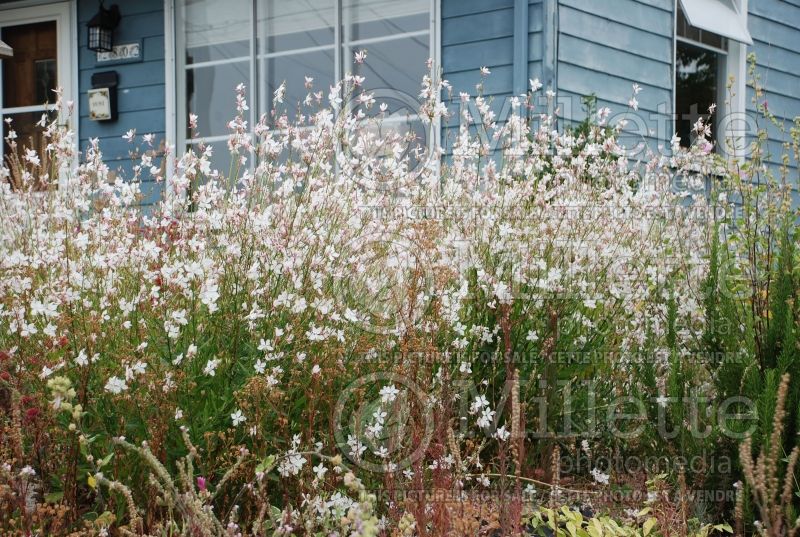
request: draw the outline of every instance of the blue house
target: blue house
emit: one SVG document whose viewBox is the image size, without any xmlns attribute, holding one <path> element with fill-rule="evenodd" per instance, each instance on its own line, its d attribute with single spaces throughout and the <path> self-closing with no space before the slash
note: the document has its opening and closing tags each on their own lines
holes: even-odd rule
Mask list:
<svg viewBox="0 0 800 537">
<path fill-rule="evenodd" d="M 111 0 L 105 4 L 96 0 L 2 0 L 0 8 L 0 52 L 3 56 L 0 115 L 12 121 L 21 139 L 31 131 L 56 85 L 77 104 L 75 126 L 82 150 L 91 138 L 99 138 L 107 163 L 123 172 L 130 169 L 130 144 L 121 137 L 130 129 L 153 134 L 155 147 L 167 140 L 181 148 L 204 142 L 217 146 L 219 158 L 224 158 L 227 122 L 234 114 L 234 86 L 246 83 L 253 120 L 271 108 L 274 92 L 286 80 L 287 104 L 305 99 L 304 76 L 312 77 L 314 90 L 323 90 L 350 70 L 366 77 L 366 87 L 391 93 L 395 108 L 412 107 L 429 57 L 433 59 L 455 90 L 475 94 L 482 66 L 491 70 L 482 87 L 501 119 L 509 112 L 508 97 L 526 93 L 533 78 L 554 92 L 554 104 L 565 125 L 585 119 L 584 97 L 594 95 L 597 107 L 625 113 L 634 104 L 637 114 L 629 114 L 629 136 L 652 148 L 667 144 L 676 130 L 687 143 L 691 123 L 713 103 L 718 105 L 715 128 L 750 133 L 757 116 L 752 90 L 746 86 L 748 53 L 754 52 L 768 108 L 787 127 L 800 113 L 800 0 L 408 0 Z M 787 134 L 771 126 L 768 144 L 775 162 Z M 186 129 L 190 113 L 200 116 L 197 132 Z M 363 65 L 352 62 L 356 51 L 368 52 Z M 447 140 L 456 124 L 442 125 L 441 136 Z M 112 43 L 100 43 L 99 36 L 108 29 Z M 634 96 L 633 83 L 642 89 Z"/>
</svg>

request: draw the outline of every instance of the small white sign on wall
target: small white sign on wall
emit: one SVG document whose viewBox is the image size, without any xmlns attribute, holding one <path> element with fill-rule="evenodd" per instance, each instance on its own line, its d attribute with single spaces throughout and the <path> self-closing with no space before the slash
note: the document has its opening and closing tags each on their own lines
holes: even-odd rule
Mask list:
<svg viewBox="0 0 800 537">
<path fill-rule="evenodd" d="M 97 62 L 113 62 L 127 60 L 138 60 L 141 56 L 141 43 L 134 43 L 122 44 L 113 46 L 112 52 L 97 52 Z"/>
<path fill-rule="evenodd" d="M 111 112 L 110 92 L 108 88 L 97 88 L 88 90 L 88 94 L 90 118 L 91 120 L 100 121 L 112 119 Z"/>
</svg>

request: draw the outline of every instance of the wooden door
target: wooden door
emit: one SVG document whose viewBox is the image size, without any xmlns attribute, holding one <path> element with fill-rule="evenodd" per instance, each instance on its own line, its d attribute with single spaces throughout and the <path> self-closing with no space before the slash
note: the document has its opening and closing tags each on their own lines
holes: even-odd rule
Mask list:
<svg viewBox="0 0 800 537">
<path fill-rule="evenodd" d="M 53 106 L 57 97 L 54 90 L 61 87 L 65 94 L 65 99 L 69 99 L 72 88 L 70 38 L 72 34 L 70 4 L 61 3 L 48 5 L 14 9 L 0 9 L 0 39 L 12 49 L 13 57 L 2 59 L 0 71 L 0 116 L 3 140 L 0 152 L 0 161 L 11 170 L 10 183 L 19 185 L 21 178 L 20 157 L 25 155 L 25 150 L 35 149 L 41 162 L 45 165 L 44 142 L 40 125 L 43 115 L 53 118 Z"/>
</svg>

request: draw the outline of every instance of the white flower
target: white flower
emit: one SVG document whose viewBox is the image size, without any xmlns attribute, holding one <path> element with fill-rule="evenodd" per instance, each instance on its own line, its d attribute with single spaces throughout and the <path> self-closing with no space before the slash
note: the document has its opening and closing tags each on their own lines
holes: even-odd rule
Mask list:
<svg viewBox="0 0 800 537">
<path fill-rule="evenodd" d="M 174 419 L 177 421 L 183 418 L 183 413 L 182 409 L 178 408 L 176 408 Z"/>
<path fill-rule="evenodd" d="M 124 379 L 114 376 L 112 376 L 107 382 L 105 386 L 105 390 L 113 394 L 119 394 L 127 389 L 128 387 Z"/>
<path fill-rule="evenodd" d="M 280 86 L 274 91 L 274 95 L 273 93 L 275 103 L 281 104 L 283 103 L 286 91 L 286 85 L 285 81 L 280 84 Z"/>
<path fill-rule="evenodd" d="M 482 76 L 488 76 L 491 72 L 488 67 L 484 66 L 483 65 L 480 69 L 480 72 Z"/>
<path fill-rule="evenodd" d="M 200 301 L 209 308 L 209 313 L 215 313 L 218 309 L 216 303 L 219 296 L 218 284 L 215 282 L 206 282 L 203 286 L 200 292 Z"/>
<path fill-rule="evenodd" d="M 234 413 L 231 414 L 231 417 L 234 428 L 235 427 L 246 421 L 246 417 L 243 415 L 242 411 L 237 409 Z"/>
<path fill-rule="evenodd" d="M 288 452 L 282 461 L 278 464 L 278 471 L 281 476 L 285 477 L 297 475 L 307 461 L 304 457 L 297 452 L 295 447 Z"/>
<path fill-rule="evenodd" d="M 399 393 L 399 391 L 394 385 L 384 386 L 386 387 L 381 388 L 380 393 L 382 403 L 390 403 L 394 401 Z"/>
<path fill-rule="evenodd" d="M 479 428 L 485 428 L 491 425 L 493 419 L 496 412 L 491 410 L 487 408 L 482 410 L 481 416 L 479 418 L 476 423 Z"/>
<path fill-rule="evenodd" d="M 367 448 L 360 440 L 352 435 L 348 435 L 347 443 L 350 448 L 350 455 L 352 459 L 356 460 L 360 460 L 362 455 Z"/>
<path fill-rule="evenodd" d="M 35 471 L 31 466 L 27 465 L 21 469 L 19 473 L 20 476 L 27 477 L 31 477 L 36 475 Z"/>
<path fill-rule="evenodd" d="M 25 153 L 24 159 L 35 166 L 40 166 L 40 158 L 35 150 L 26 148 Z"/>
<path fill-rule="evenodd" d="M 344 318 L 350 322 L 354 323 L 358 323 L 359 322 L 359 318 L 357 312 L 347 307 L 344 314 Z"/>
<path fill-rule="evenodd" d="M 497 282 L 494 287 L 494 296 L 496 296 L 498 300 L 501 304 L 509 304 L 513 301 L 513 296 L 508 286 L 505 282 Z"/>
<path fill-rule="evenodd" d="M 206 364 L 203 371 L 205 375 L 213 377 L 215 374 L 216 369 L 220 363 L 220 359 L 210 359 Z"/>
<path fill-rule="evenodd" d="M 598 469 L 594 468 L 590 472 L 595 481 L 600 484 L 607 485 L 609 482 L 610 475 L 604 473 Z"/>
<path fill-rule="evenodd" d="M 88 357 L 85 351 L 85 349 L 81 349 L 78 355 L 75 359 L 75 363 L 79 366 L 84 366 L 88 365 L 89 362 Z"/>
<path fill-rule="evenodd" d="M 327 472 L 328 471 L 326 467 L 324 466 L 323 462 L 320 462 L 320 463 L 312 468 L 314 472 L 316 475 L 317 479 L 322 480 Z"/>
<path fill-rule="evenodd" d="M 483 408 L 489 405 L 488 401 L 485 396 L 481 395 L 475 396 L 475 398 L 471 406 L 470 413 L 474 414 Z"/>
<path fill-rule="evenodd" d="M 538 78 L 533 78 L 535 79 L 529 79 L 529 81 L 530 87 L 532 92 L 535 92 L 539 90 L 542 86 L 542 85 Z"/>
<path fill-rule="evenodd" d="M 528 341 L 534 342 L 539 340 L 539 336 L 536 330 L 531 330 L 527 332 L 526 339 Z"/>
<path fill-rule="evenodd" d="M 501 441 L 505 441 L 510 437 L 510 433 L 506 428 L 504 424 L 503 426 L 502 426 L 496 430 L 495 434 L 495 438 L 496 438 Z"/>
</svg>

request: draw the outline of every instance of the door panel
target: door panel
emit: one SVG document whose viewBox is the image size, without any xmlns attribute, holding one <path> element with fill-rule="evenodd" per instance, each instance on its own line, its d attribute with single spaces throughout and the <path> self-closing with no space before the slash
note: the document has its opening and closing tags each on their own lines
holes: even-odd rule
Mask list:
<svg viewBox="0 0 800 537">
<path fill-rule="evenodd" d="M 55 20 L 4 27 L 0 33 L 0 39 L 13 48 L 14 57 L 3 60 L 3 108 L 39 105 L 54 101 L 53 91 L 57 86 L 57 25 Z"/>
</svg>

